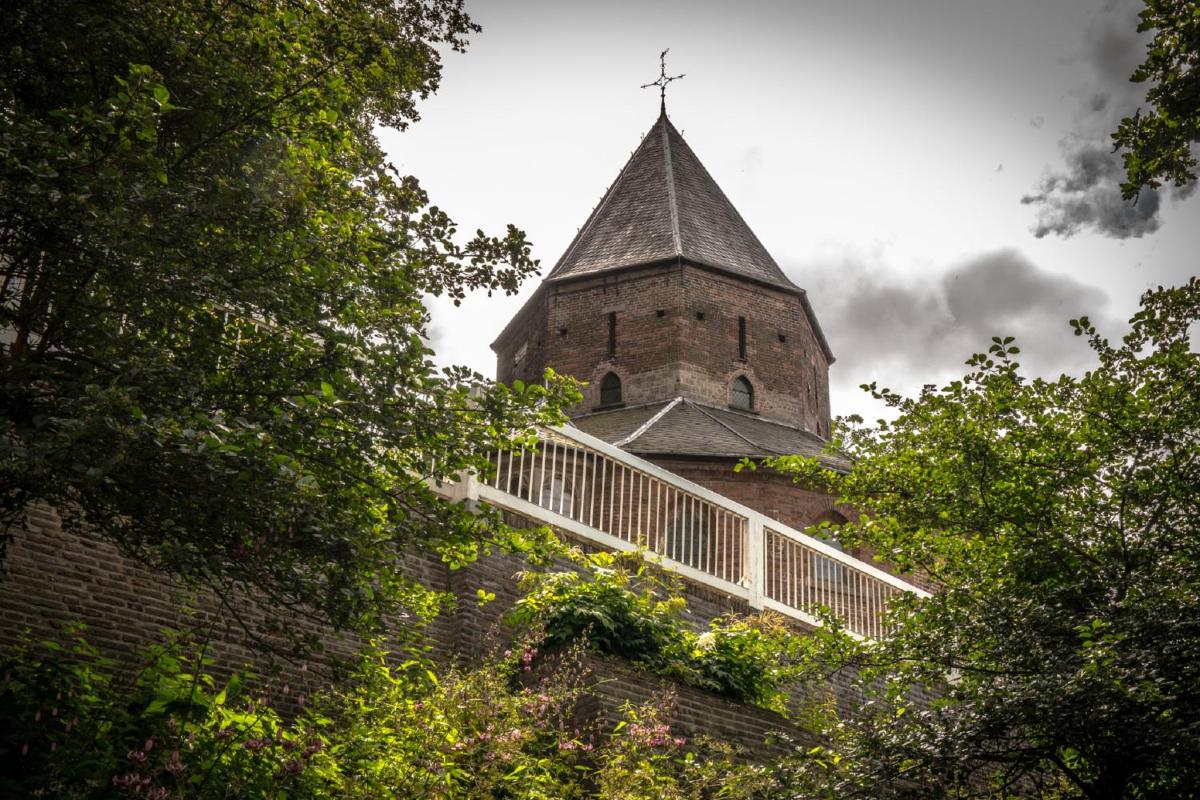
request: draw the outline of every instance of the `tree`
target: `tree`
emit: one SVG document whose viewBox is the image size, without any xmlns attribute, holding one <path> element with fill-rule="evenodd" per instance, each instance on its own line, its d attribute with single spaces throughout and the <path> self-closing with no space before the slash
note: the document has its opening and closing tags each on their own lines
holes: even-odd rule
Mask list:
<svg viewBox="0 0 1200 800">
<path fill-rule="evenodd" d="M 413 597 L 414 586 L 393 568 L 398 548 L 433 545 L 463 559 L 500 528 L 437 497 L 426 484 L 465 468 L 487 469 L 484 454 L 536 422 L 557 419 L 557 403 L 574 390 L 562 384 L 507 390 L 461 368 L 438 372 L 430 360 L 423 295 L 511 290 L 536 267 L 523 234 L 510 226 L 505 236 L 460 238 L 454 222 L 409 178 L 387 164 L 372 131 L 379 125 L 403 128 L 417 117 L 416 103 L 438 87 L 441 52 L 462 50 L 474 27 L 456 0 L 236 0 L 107 0 L 103 2 L 28 0 L 0 10 L 0 478 L 0 530 L 19 524 L 29 503 L 56 507 L 70 528 L 88 528 L 134 556 L 220 590 L 251 588 L 287 614 L 312 612 L 340 626 L 369 627 Z"/>
<path fill-rule="evenodd" d="M 1085 319 L 1072 321 L 1076 335 L 1087 336 L 1099 364 L 1081 378 L 1029 379 L 1021 374 L 1012 339 L 995 339 L 988 354 L 975 355 L 967 377 L 909 398 L 868 387 L 900 413 L 894 422 L 844 430 L 839 444 L 856 459 L 848 476 L 824 473 L 816 462 L 790 457 L 772 462 L 806 480 L 824 480 L 864 515 L 838 532 L 848 544 L 870 546 L 884 560 L 931 577 L 942 589 L 925 601 L 909 598 L 894 609 L 898 634 L 879 645 L 836 643 L 859 674 L 865 705 L 829 729 L 832 752 L 815 752 L 788 765 L 794 779 L 820 796 L 1178 798 L 1200 794 L 1200 470 L 1200 355 L 1189 348 L 1189 334 L 1200 319 L 1200 278 L 1184 286 L 1147 292 L 1123 342 L 1111 344 Z"/>
<path fill-rule="evenodd" d="M 1155 31 L 1144 62 L 1133 73 L 1131 81 L 1152 83 L 1145 98 L 1152 105 L 1149 113 L 1143 116 L 1141 109 L 1121 121 L 1113 139 L 1117 149 L 1124 148 L 1123 158 L 1128 180 L 1122 184 L 1122 193 L 1126 201 L 1135 198 L 1144 186 L 1156 187 L 1166 180 L 1178 187 L 1195 180 L 1196 158 L 1193 147 L 1200 139 L 1200 6 L 1194 0 L 1148 0 L 1140 15 L 1139 31 Z"/>
</svg>

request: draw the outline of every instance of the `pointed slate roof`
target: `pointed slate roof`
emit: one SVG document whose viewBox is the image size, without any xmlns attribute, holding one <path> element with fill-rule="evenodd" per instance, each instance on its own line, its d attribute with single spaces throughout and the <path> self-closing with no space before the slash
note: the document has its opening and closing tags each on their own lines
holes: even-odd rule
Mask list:
<svg viewBox="0 0 1200 800">
<path fill-rule="evenodd" d="M 847 471 L 851 463 L 842 455 L 825 452 L 825 440 L 806 430 L 743 412 L 706 405 L 680 397 L 675 399 L 608 411 L 593 412 L 572 418 L 571 424 L 581 430 L 611 443 L 629 452 L 646 456 L 693 456 L 726 458 L 759 457 L 793 454 L 815 457 L 834 470 Z"/>
<path fill-rule="evenodd" d="M 651 263 L 680 259 L 798 292 L 767 251 L 667 117 L 664 109 L 546 280 L 554 281 Z"/>
</svg>

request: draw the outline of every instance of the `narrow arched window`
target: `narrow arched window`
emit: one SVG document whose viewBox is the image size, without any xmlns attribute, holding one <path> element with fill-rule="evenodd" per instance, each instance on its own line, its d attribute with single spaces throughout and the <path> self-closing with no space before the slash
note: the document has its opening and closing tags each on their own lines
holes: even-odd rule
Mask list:
<svg viewBox="0 0 1200 800">
<path fill-rule="evenodd" d="M 754 391 L 752 385 L 745 377 L 740 376 L 732 383 L 731 404 L 734 408 L 745 410 L 754 410 Z"/>
<path fill-rule="evenodd" d="M 600 405 L 604 406 L 620 404 L 622 400 L 621 380 L 614 372 L 608 372 L 601 381 L 600 390 Z"/>
</svg>

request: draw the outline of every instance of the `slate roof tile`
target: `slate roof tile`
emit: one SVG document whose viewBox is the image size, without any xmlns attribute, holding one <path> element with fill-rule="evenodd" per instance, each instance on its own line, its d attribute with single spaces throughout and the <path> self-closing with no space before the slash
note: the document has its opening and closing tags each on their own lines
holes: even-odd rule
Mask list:
<svg viewBox="0 0 1200 800">
<path fill-rule="evenodd" d="M 611 443 L 618 443 L 635 432 L 639 427 L 649 420 L 672 400 L 668 399 L 662 401 L 623 408 L 593 412 L 573 419 L 572 423 L 581 430 Z M 585 419 L 586 424 L 579 424 Z"/>
<path fill-rule="evenodd" d="M 657 403 L 625 409 L 595 412 L 574 418 L 571 423 L 581 430 L 639 455 L 678 455 L 733 458 L 794 454 L 816 457 L 833 469 L 848 470 L 851 463 L 843 456 L 823 452 L 825 441 L 811 432 L 741 412 L 701 404 L 681 398 L 655 420 L 668 403 Z"/>
<path fill-rule="evenodd" d="M 563 279 L 677 258 L 795 291 L 799 289 L 788 279 L 664 113 L 655 122 L 565 253 L 547 276 L 547 280 Z"/>
</svg>

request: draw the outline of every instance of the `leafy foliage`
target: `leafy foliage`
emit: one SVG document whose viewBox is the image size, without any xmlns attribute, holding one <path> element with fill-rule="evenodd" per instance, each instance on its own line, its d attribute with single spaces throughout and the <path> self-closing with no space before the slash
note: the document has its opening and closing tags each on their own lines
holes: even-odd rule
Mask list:
<svg viewBox="0 0 1200 800">
<path fill-rule="evenodd" d="M 676 580 L 647 562 L 641 553 L 616 554 L 605 552 L 585 555 L 576 551 L 573 556 L 580 569 L 552 572 L 526 572 L 522 578 L 523 595 L 508 616 L 508 621 L 527 634 L 534 631 L 542 647 L 552 651 L 584 640 L 593 652 L 622 658 L 655 672 L 737 700 L 784 713 L 788 704 L 787 688 L 802 678 L 804 640 L 776 617 L 768 614 L 752 617 L 713 620 L 708 631 L 698 635 L 685 621 L 686 604 Z"/>
<path fill-rule="evenodd" d="M 732 765 L 738 755 L 732 748 L 717 741 L 700 739 L 689 743 L 682 737 L 672 735 L 667 717 L 674 703 L 674 696 L 668 695 L 638 706 L 627 703 L 623 710 L 625 718 L 616 725 L 605 746 L 598 753 L 595 779 L 596 797 L 608 800 L 639 800 L 643 799 L 686 800 L 693 798 L 771 798 L 778 784 L 772 772 L 762 766 L 747 764 Z"/>
<path fill-rule="evenodd" d="M 1032 381 L 1021 374 L 1011 338 L 996 339 L 987 354 L 975 355 L 966 378 L 909 398 L 868 387 L 900 413 L 894 422 L 843 430 L 839 443 L 857 462 L 846 477 L 822 472 L 816 462 L 791 457 L 772 462 L 804 479 L 823 479 L 864 515 L 838 532 L 844 542 L 872 547 L 886 561 L 929 575 L 942 589 L 928 600 L 902 602 L 892 611 L 899 633 L 877 647 L 844 642 L 845 660 L 862 669 L 863 709 L 830 730 L 832 749 L 808 754 L 790 766 L 815 796 L 1177 798 L 1200 794 L 1200 492 L 1200 356 L 1188 344 L 1200 316 L 1200 278 L 1181 286 L 1148 292 L 1122 343 L 1111 344 L 1085 319 L 1071 321 L 1077 335 L 1087 337 L 1099 364 L 1084 376 Z"/>
<path fill-rule="evenodd" d="M 308 699 L 300 712 L 287 719 L 262 697 L 254 677 L 236 673 L 219 689 L 208 660 L 194 642 L 174 639 L 148 650 L 146 665 L 130 687 L 113 678 L 113 665 L 98 656 L 77 631 L 69 652 L 52 643 L 24 646 L 1 656 L 0 704 L 6 723 L 0 734 L 0 791 L 4 796 L 172 798 L 364 798 L 569 800 L 573 798 L 749 798 L 765 796 L 773 780 L 763 768 L 743 765 L 730 747 L 704 741 L 688 744 L 663 722 L 671 698 L 625 709 L 624 720 L 609 732 L 579 725 L 577 707 L 587 688 L 578 660 L 572 652 L 532 673 L 522 651 L 468 670 L 449 670 L 439 677 L 420 655 L 402 663 L 377 648 L 366 651 L 351 682 Z"/>
<path fill-rule="evenodd" d="M 1195 144 L 1200 141 L 1200 6 L 1193 0 L 1146 0 L 1138 30 L 1155 32 L 1145 60 L 1132 75 L 1131 81 L 1152 83 L 1145 98 L 1152 105 L 1149 113 L 1143 115 L 1140 109 L 1133 115 L 1122 120 L 1113 136 L 1116 146 L 1125 150 L 1123 157 L 1128 179 L 1122 186 L 1122 193 L 1126 200 L 1135 198 L 1143 186 L 1158 187 L 1164 180 L 1180 187 L 1196 179 Z"/>
<path fill-rule="evenodd" d="M 532 423 L 558 420 L 557 407 L 575 394 L 563 381 L 511 390 L 462 369 L 435 370 L 427 343 L 425 294 L 460 296 L 472 289 L 510 292 L 537 267 L 519 230 L 462 240 L 453 221 L 409 178 L 387 164 L 373 134 L 379 124 L 402 128 L 417 118 L 416 103 L 438 87 L 441 51 L 462 49 L 473 27 L 457 0 L 252 0 L 237 3 L 33 0 L 5 8 L 0 40 L 0 529 L 19 522 L 31 502 L 54 506 L 69 525 L 97 531 L 131 554 L 221 592 L 245 587 L 293 615 L 310 608 L 337 625 L 367 628 L 415 596 L 419 588 L 392 569 L 397 548 L 419 545 L 443 548 L 451 561 L 469 558 L 478 542 L 505 536 L 497 521 L 440 500 L 427 485 L 468 468 L 487 471 L 486 450 L 505 447 Z"/>
</svg>

